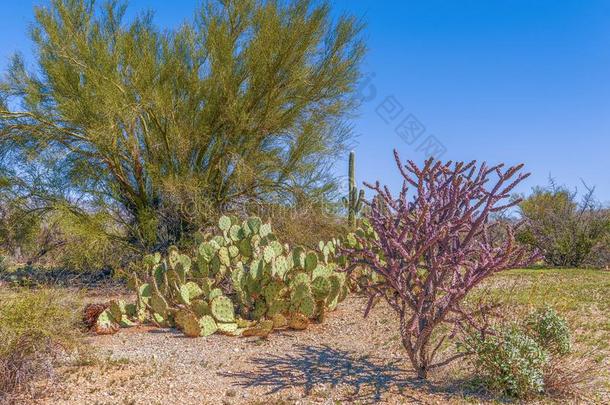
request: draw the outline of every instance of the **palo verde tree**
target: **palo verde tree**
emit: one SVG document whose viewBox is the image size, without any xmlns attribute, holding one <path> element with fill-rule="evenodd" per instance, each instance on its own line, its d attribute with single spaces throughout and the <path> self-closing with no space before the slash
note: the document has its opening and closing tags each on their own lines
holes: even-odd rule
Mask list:
<svg viewBox="0 0 610 405">
<path fill-rule="evenodd" d="M 528 254 L 525 248 L 515 242 L 513 225 L 506 224 L 506 236 L 499 244 L 490 237 L 490 231 L 501 223 L 490 221 L 490 215 L 518 204 L 518 200 L 509 200 L 511 190 L 529 174 L 520 173 L 521 165 L 504 169 L 503 165 L 489 166 L 472 162 L 443 163 L 429 158 L 421 168 L 410 161 L 404 167 L 395 151 L 395 159 L 404 181 L 398 197 L 393 197 L 388 188 L 367 184 L 377 195 L 366 216 L 376 237 L 355 236 L 355 244 L 342 250 L 352 259 L 348 271 L 360 266 L 368 267 L 382 277 L 383 281 L 373 283 L 367 287 L 370 299 L 366 314 L 379 298 L 384 298 L 399 315 L 401 338 L 410 360 L 419 377 L 426 378 L 429 371 L 446 364 L 465 353 L 437 360 L 436 355 L 445 340 L 462 329 L 474 328 L 485 334 L 488 323 L 481 320 L 482 311 L 488 309 L 484 304 L 473 309 L 463 304 L 464 297 L 484 279 L 500 271 L 529 264 L 536 256 Z M 444 332 L 438 327 L 443 324 L 450 324 L 450 328 Z"/>
<path fill-rule="evenodd" d="M 354 92 L 364 48 L 360 38 L 361 25 L 350 15 L 331 19 L 329 3 L 306 0 L 216 0 L 204 1 L 193 20 L 175 29 L 161 30 L 154 25 L 152 13 L 145 13 L 128 22 L 124 18 L 126 5 L 112 0 L 98 7 L 93 0 L 52 0 L 49 7 L 38 7 L 31 35 L 35 46 L 36 65 L 29 70 L 21 57 L 15 57 L 5 80 L 0 85 L 0 141 L 14 153 L 26 155 L 34 165 L 52 164 L 58 178 L 69 179 L 69 196 L 78 195 L 82 212 L 105 211 L 117 220 L 110 228 L 124 231 L 123 237 L 134 245 L 147 249 L 158 248 L 179 239 L 182 234 L 210 221 L 218 212 L 247 201 L 264 201 L 270 197 L 290 201 L 295 190 L 314 199 L 332 188 L 333 180 L 328 168 L 350 133 L 344 121 L 356 105 Z"/>
</svg>

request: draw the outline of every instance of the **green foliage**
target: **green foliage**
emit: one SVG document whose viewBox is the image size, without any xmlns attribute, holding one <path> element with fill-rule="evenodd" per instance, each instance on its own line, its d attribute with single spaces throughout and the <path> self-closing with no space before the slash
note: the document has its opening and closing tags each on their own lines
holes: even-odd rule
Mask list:
<svg viewBox="0 0 610 405">
<path fill-rule="evenodd" d="M 54 267 L 59 267 L 76 271 L 98 271 L 106 267 L 117 268 L 121 265 L 121 262 L 129 257 L 130 249 L 124 244 L 119 242 L 107 232 L 107 226 L 112 222 L 108 214 L 103 212 L 91 213 L 85 213 L 71 209 L 68 205 L 62 204 L 54 207 L 45 220 L 47 229 L 52 229 L 54 233 L 54 239 L 44 252 L 38 252 L 43 255 L 39 258 L 41 263 Z"/>
<path fill-rule="evenodd" d="M 99 6 L 91 0 L 51 0 L 49 7 L 37 7 L 32 32 L 37 64 L 30 71 L 20 56 L 15 57 L 4 82 L 0 83 L 0 146 L 12 163 L 19 162 L 52 174 L 42 181 L 24 185 L 23 197 L 35 190 L 38 205 L 52 210 L 57 202 L 67 203 L 82 214 L 94 212 L 110 216 L 112 220 L 104 224 L 104 233 L 143 250 L 163 249 L 211 222 L 220 212 L 237 204 L 323 198 L 335 183 L 329 166 L 340 152 L 350 133 L 343 120 L 358 104 L 354 94 L 364 47 L 359 38 L 361 27 L 352 16 L 333 17 L 328 3 L 303 0 L 261 2 L 257 0 L 205 1 L 192 20 L 173 30 L 162 30 L 154 25 L 150 13 L 139 14 L 129 22 L 124 19 L 125 7 L 122 2 L 109 2 Z"/>
<path fill-rule="evenodd" d="M 478 376 L 482 377 L 486 386 L 494 391 L 520 398 L 525 398 L 544 392 L 548 389 L 547 382 L 555 384 L 557 379 L 557 365 L 571 352 L 571 337 L 567 322 L 553 309 L 547 306 L 538 309 L 528 314 L 521 323 L 495 330 L 484 336 L 477 332 L 471 334 L 462 342 L 466 352 L 472 355 L 470 359 L 476 370 Z"/>
<path fill-rule="evenodd" d="M 591 254 L 600 243 L 604 243 L 610 232 L 610 218 L 607 212 L 599 208 L 593 199 L 592 189 L 587 193 L 581 202 L 576 201 L 576 194 L 566 189 L 552 184 L 549 188 L 535 188 L 532 194 L 519 204 L 522 217 L 526 220 L 525 227 L 516 237 L 519 241 L 541 251 L 544 255 L 545 262 L 550 265 L 564 267 L 577 267 L 582 265 L 587 261 L 595 262 L 597 258 L 590 258 Z"/>
<path fill-rule="evenodd" d="M 538 309 L 527 317 L 525 321 L 525 327 L 529 335 L 537 341 L 540 346 L 552 354 L 563 355 L 568 354 L 571 350 L 571 343 L 570 330 L 565 319 L 558 314 L 553 308 L 547 306 L 543 308 Z"/>
<path fill-rule="evenodd" d="M 40 218 L 27 212 L 27 207 L 23 206 L 19 201 L 14 200 L 10 194 L 0 188 L 0 251 L 13 258 L 19 261 L 35 252 L 38 247 L 40 228 L 41 223 Z"/>
<path fill-rule="evenodd" d="M 0 378 L 0 403 L 4 400 L 11 404 L 10 395 L 29 390 L 31 382 L 43 374 L 51 372 L 55 355 L 62 350 L 72 353 L 82 346 L 81 335 L 79 331 L 81 301 L 80 294 L 66 293 L 59 290 L 37 289 L 2 292 L 0 298 Z"/>
<path fill-rule="evenodd" d="M 292 249 L 278 241 L 269 224 L 254 216 L 242 222 L 235 217 L 222 216 L 218 223 L 218 235 L 207 235 L 195 251 L 193 259 L 171 247 L 166 258 L 158 254 L 146 256 L 142 262 L 145 282 L 141 284 L 135 272 L 131 283 L 138 295 L 134 313 L 142 314 L 138 321 L 150 321 L 162 327 L 178 327 L 188 336 L 204 336 L 217 332 L 230 335 L 266 336 L 274 329 L 287 327 L 292 324 L 303 330 L 312 319 L 323 320 L 327 311 L 333 310 L 347 295 L 346 274 L 338 273 L 335 254 L 339 241 L 319 242 L 317 251 L 309 251 L 299 247 Z M 113 333 L 121 322 L 134 316 L 125 316 L 127 306 L 113 301 L 108 314 L 110 322 L 104 317 L 100 333 Z M 253 321 L 243 327 L 245 321 Z"/>
<path fill-rule="evenodd" d="M 56 269 L 84 272 L 89 271 L 98 271 L 106 267 L 118 267 L 121 261 L 127 258 L 130 252 L 126 245 L 111 236 L 108 231 L 108 227 L 112 222 L 112 218 L 105 212 L 85 212 L 65 203 L 55 202 L 43 207 L 32 207 L 15 193 L 3 193 L 0 189 L 0 252 L 6 253 L 17 268 L 26 264 L 35 268 Z"/>
<path fill-rule="evenodd" d="M 475 353 L 471 359 L 478 375 L 482 377 L 485 383 L 491 390 L 511 396 L 523 398 L 542 393 L 544 389 L 544 369 L 549 359 L 547 352 L 531 337 L 518 328 L 508 328 L 507 330 L 499 331 L 497 335 L 492 335 L 482 338 L 478 335 L 472 335 L 466 345 Z"/>
<path fill-rule="evenodd" d="M 50 340 L 66 348 L 74 348 L 78 343 L 80 318 L 80 314 L 78 310 L 81 306 L 81 299 L 79 294 L 69 293 L 63 293 L 57 290 L 47 289 L 25 290 L 3 293 L 0 302 L 0 338 L 3 343 L 0 349 L 0 356 L 8 354 L 22 335 L 33 336 L 37 338 L 35 345 Z M 36 351 L 36 346 L 31 349 Z"/>
</svg>

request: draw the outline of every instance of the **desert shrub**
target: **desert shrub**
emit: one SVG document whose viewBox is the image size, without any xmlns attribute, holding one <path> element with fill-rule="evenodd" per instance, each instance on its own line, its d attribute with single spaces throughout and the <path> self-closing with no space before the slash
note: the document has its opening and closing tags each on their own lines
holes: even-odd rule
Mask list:
<svg viewBox="0 0 610 405">
<path fill-rule="evenodd" d="M 51 286 L 55 288 L 61 287 L 76 288 L 89 288 L 103 285 L 109 287 L 123 285 L 125 280 L 121 279 L 108 268 L 92 271 L 85 271 L 77 269 L 71 270 L 54 267 L 50 268 L 27 266 L 17 267 L 0 274 L 0 282 L 5 282 L 13 287 L 27 287 L 29 288 Z"/>
<path fill-rule="evenodd" d="M 514 327 L 483 337 L 477 334 L 470 337 L 467 344 L 473 355 L 470 359 L 478 375 L 488 388 L 496 392 L 520 398 L 527 397 L 544 392 L 544 371 L 549 359 L 549 355 L 535 340 L 519 328 Z"/>
<path fill-rule="evenodd" d="M 124 262 L 128 262 L 130 250 L 124 242 L 112 237 L 108 231 L 113 222 L 112 218 L 103 213 L 90 213 L 86 214 L 61 206 L 56 208 L 47 219 L 47 227 L 54 230 L 56 240 L 40 263 L 50 267 L 57 267 L 74 271 L 98 271 L 104 268 L 117 268 Z"/>
<path fill-rule="evenodd" d="M 80 307 L 80 299 L 78 294 L 68 293 L 50 289 L 40 289 L 38 290 L 21 290 L 14 292 L 4 293 L 0 300 L 0 366 L 0 400 L 9 400 L 14 394 L 27 393 L 31 390 L 31 384 L 38 378 L 50 375 L 59 354 L 73 351 L 81 347 L 79 327 L 80 323 L 78 308 Z"/>
<path fill-rule="evenodd" d="M 604 256 L 604 250 L 597 249 L 608 235 L 610 230 L 610 217 L 607 211 L 601 208 L 595 200 L 591 189 L 579 202 L 576 193 L 561 187 L 552 184 L 546 188 L 536 188 L 530 196 L 522 201 L 519 206 L 521 215 L 525 221 L 525 225 L 516 238 L 522 243 L 539 250 L 543 253 L 546 264 L 561 267 L 577 267 L 582 265 L 588 260 L 592 262 L 599 262 Z M 593 258 L 591 253 L 596 253 Z"/>
<path fill-rule="evenodd" d="M 564 399 L 569 398 L 585 397 L 597 383 L 599 374 L 604 371 L 604 364 L 595 360 L 595 355 L 593 351 L 586 353 L 572 353 L 567 355 L 557 356 L 553 356 L 546 369 L 545 368 L 544 379 L 545 395 L 552 397 Z"/>
<path fill-rule="evenodd" d="M 395 160 L 403 179 L 403 186 L 397 198 L 378 183 L 369 186 L 377 195 L 365 216 L 376 237 L 372 238 L 357 232 L 347 236 L 342 254 L 349 257 L 348 273 L 364 266 L 381 276 L 384 282 L 374 282 L 365 287 L 370 299 L 365 315 L 375 302 L 384 298 L 399 316 L 401 338 L 412 365 L 420 378 L 427 378 L 428 372 L 459 358 L 452 355 L 440 360 L 436 357 L 444 341 L 452 337 L 466 325 L 478 329 L 486 329 L 486 323 L 478 321 L 488 308 L 468 308 L 462 303 L 466 295 L 486 278 L 500 271 L 529 264 L 536 258 L 515 242 L 513 236 L 515 225 L 505 223 L 507 236 L 500 242 L 490 238 L 492 228 L 501 226 L 501 222 L 490 222 L 490 216 L 519 202 L 509 200 L 510 191 L 528 175 L 520 172 L 522 165 L 506 168 L 501 165 L 490 167 L 472 162 L 443 163 L 429 158 L 421 168 L 410 161 L 404 167 L 395 151 Z"/>
<path fill-rule="evenodd" d="M 610 232 L 609 232 L 593 246 L 583 264 L 585 266 L 591 268 L 599 268 L 610 269 Z"/>
<path fill-rule="evenodd" d="M 329 240 L 345 235 L 347 228 L 343 218 L 341 218 L 323 205 L 313 203 L 313 202 L 304 201 L 292 207 L 283 206 L 278 204 L 259 204 L 256 210 L 252 211 L 264 221 L 273 223 L 274 232 L 282 241 L 290 241 L 290 244 L 304 246 L 313 249 L 317 248 L 320 240 Z"/>
<path fill-rule="evenodd" d="M 488 389 L 506 395 L 519 398 L 525 398 L 544 393 L 548 396 L 567 398 L 578 394 L 584 386 L 591 384 L 600 368 L 588 354 L 575 355 L 571 353 L 571 334 L 566 320 L 550 307 L 543 307 L 528 314 L 522 322 L 518 322 L 506 327 L 499 327 L 492 333 L 484 335 L 477 331 L 469 334 L 459 345 L 461 351 L 470 354 L 469 361 L 474 367 L 476 374 Z"/>
<path fill-rule="evenodd" d="M 32 213 L 24 213 L 29 207 L 14 208 L 12 204 L 4 202 L 12 210 L 2 209 L 2 195 L 0 195 L 0 251 L 4 252 L 18 268 L 22 266 L 45 269 L 57 269 L 74 271 L 98 271 L 106 267 L 115 268 L 130 260 L 129 253 L 133 253 L 123 241 L 110 236 L 108 230 L 112 227 L 113 219 L 103 213 L 85 212 L 63 204 L 56 204 L 39 209 L 31 209 Z"/>
<path fill-rule="evenodd" d="M 9 196 L 4 189 L 0 186 L 0 249 L 4 254 L 17 262 L 23 261 L 28 256 L 30 252 L 36 249 L 40 224 L 40 217 L 27 212 L 27 208 Z"/>
<path fill-rule="evenodd" d="M 533 338 L 546 350 L 551 354 L 564 355 L 569 353 L 571 349 L 571 340 L 569 328 L 565 319 L 558 314 L 552 307 L 545 307 L 532 312 L 526 319 L 524 325 L 529 335 Z"/>
</svg>

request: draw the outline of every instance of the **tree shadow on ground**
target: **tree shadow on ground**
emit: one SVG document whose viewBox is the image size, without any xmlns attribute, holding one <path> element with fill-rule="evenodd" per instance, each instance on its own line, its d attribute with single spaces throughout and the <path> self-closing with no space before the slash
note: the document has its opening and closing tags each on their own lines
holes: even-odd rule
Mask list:
<svg viewBox="0 0 610 405">
<path fill-rule="evenodd" d="M 329 384 L 334 388 L 338 386 L 346 387 L 346 393 L 341 393 L 343 401 L 376 402 L 380 400 L 383 394 L 392 390 L 400 393 L 406 388 L 419 388 L 428 384 L 413 377 L 413 373 L 397 366 L 398 361 L 389 361 L 369 356 L 357 356 L 352 353 L 331 348 L 327 346 L 297 346 L 292 353 L 277 355 L 270 355 L 263 358 L 255 358 L 251 362 L 255 370 L 235 373 L 219 373 L 223 376 L 239 379 L 235 384 L 244 388 L 255 387 L 269 387 L 268 394 L 274 394 L 285 389 L 302 387 L 308 396 L 316 386 Z M 417 398 L 410 398 L 412 402 L 417 402 Z"/>
</svg>

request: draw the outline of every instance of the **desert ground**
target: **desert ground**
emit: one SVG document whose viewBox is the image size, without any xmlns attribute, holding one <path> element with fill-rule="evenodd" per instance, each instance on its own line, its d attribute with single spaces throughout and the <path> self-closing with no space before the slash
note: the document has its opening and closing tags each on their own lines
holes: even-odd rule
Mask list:
<svg viewBox="0 0 610 405">
<path fill-rule="evenodd" d="M 282 404 L 353 403 L 424 403 L 428 404 L 493 403 L 503 399 L 484 391 L 471 379 L 466 363 L 456 363 L 440 370 L 426 383 L 417 380 L 401 346 L 395 316 L 384 302 L 377 305 L 366 320 L 362 315 L 367 302 L 366 297 L 355 294 L 342 303 L 323 324 L 315 324 L 305 331 L 286 331 L 272 334 L 268 339 L 231 337 L 216 334 L 206 338 L 189 339 L 176 331 L 145 326 L 123 329 L 115 335 L 86 337 L 92 352 L 90 359 L 70 362 L 58 370 L 53 382 L 36 401 L 43 404 L 159 404 L 171 403 L 194 404 L 237 404 L 278 403 Z M 565 314 L 574 330 L 577 352 L 595 357 L 603 372 L 572 399 L 543 398 L 540 403 L 610 403 L 609 350 L 610 322 L 610 272 L 581 270 L 518 270 L 495 276 L 480 292 L 502 297 L 508 318 L 535 306 L 549 304 Z M 125 294 L 114 290 L 95 289 L 88 292 L 87 300 L 99 302 Z"/>
</svg>

